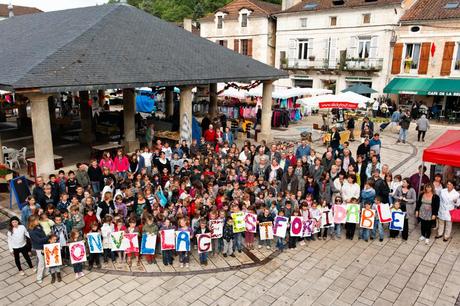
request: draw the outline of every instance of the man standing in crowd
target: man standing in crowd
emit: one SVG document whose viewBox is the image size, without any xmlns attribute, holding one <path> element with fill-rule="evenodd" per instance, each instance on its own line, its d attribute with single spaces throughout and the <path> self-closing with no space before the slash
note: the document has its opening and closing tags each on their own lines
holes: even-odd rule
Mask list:
<svg viewBox="0 0 460 306">
<path fill-rule="evenodd" d="M 401 141 L 404 145 L 406 143 L 408 130 L 410 126 L 410 122 L 411 120 L 409 112 L 407 110 L 401 115 L 400 119 L 400 123 L 399 121 L 400 128 L 399 137 L 396 143 L 400 143 Z"/>
<path fill-rule="evenodd" d="M 311 148 L 309 144 L 308 144 L 306 140 L 302 140 L 300 146 L 297 147 L 296 154 L 296 159 L 300 159 L 304 156 L 307 156 L 307 158 L 310 154 Z"/>
</svg>

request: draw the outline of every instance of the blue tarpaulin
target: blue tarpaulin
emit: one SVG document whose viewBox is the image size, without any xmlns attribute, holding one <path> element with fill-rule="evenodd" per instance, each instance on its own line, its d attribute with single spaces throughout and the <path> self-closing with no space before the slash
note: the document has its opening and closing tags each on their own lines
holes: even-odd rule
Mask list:
<svg viewBox="0 0 460 306">
<path fill-rule="evenodd" d="M 154 92 L 144 91 L 138 91 L 136 95 L 136 111 L 138 112 L 147 113 L 151 113 L 155 111 L 156 110 L 155 103 Z"/>
<path fill-rule="evenodd" d="M 199 123 L 195 117 L 193 115 L 192 124 L 192 139 L 198 140 L 196 141 L 199 142 L 201 138 L 202 133 L 201 131 L 201 127 Z"/>
</svg>

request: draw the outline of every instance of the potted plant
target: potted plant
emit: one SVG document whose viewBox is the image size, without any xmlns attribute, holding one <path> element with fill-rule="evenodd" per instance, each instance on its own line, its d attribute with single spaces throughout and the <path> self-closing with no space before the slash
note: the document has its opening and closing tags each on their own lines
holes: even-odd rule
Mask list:
<svg viewBox="0 0 460 306">
<path fill-rule="evenodd" d="M 288 59 L 286 58 L 281 58 L 280 62 L 281 64 L 281 68 L 285 69 L 286 68 L 288 67 Z"/>
<path fill-rule="evenodd" d="M 4 164 L 0 164 L 0 192 L 8 192 L 8 184 L 10 180 L 14 178 L 14 171 L 10 169 Z"/>
</svg>

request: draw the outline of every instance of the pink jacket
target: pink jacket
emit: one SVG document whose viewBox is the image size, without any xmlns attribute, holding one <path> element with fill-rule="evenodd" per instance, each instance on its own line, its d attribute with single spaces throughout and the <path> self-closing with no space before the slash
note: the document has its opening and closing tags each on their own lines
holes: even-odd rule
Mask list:
<svg viewBox="0 0 460 306">
<path fill-rule="evenodd" d="M 102 159 L 100 160 L 99 165 L 102 170 L 105 166 L 106 167 L 111 171 L 109 172 L 114 172 L 115 170 L 114 163 L 112 159 L 110 157 L 108 160 Z"/>
<path fill-rule="evenodd" d="M 115 172 L 127 172 L 129 168 L 129 161 L 127 157 L 125 156 L 124 156 L 120 159 L 118 156 L 114 158 L 114 168 Z"/>
</svg>

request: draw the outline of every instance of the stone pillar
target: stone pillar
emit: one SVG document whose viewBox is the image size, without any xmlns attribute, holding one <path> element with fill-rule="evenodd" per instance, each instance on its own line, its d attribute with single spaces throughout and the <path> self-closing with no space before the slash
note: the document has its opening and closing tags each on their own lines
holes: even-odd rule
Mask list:
<svg viewBox="0 0 460 306">
<path fill-rule="evenodd" d="M 217 107 L 218 109 L 217 100 L 217 83 L 211 83 L 209 86 L 209 98 L 210 102 L 209 107 L 209 113 L 211 117 L 211 118 L 215 118 L 215 117 L 217 114 Z"/>
<path fill-rule="evenodd" d="M 37 175 L 46 176 L 55 170 L 54 161 L 54 157 L 50 118 L 50 114 L 48 100 L 49 95 L 38 93 L 28 95 L 31 105 L 31 114 L 34 149 L 34 154 L 36 162 L 36 169 Z"/>
<path fill-rule="evenodd" d="M 92 109 L 88 103 L 89 99 L 89 95 L 88 91 L 79 91 L 80 103 L 80 108 L 81 128 L 82 130 L 80 134 L 80 142 L 84 144 L 90 144 L 94 141 L 95 137 L 92 128 Z"/>
<path fill-rule="evenodd" d="M 135 122 L 135 93 L 133 88 L 129 88 L 127 89 L 123 89 L 123 97 L 124 131 L 124 144 L 126 153 L 131 153 L 140 148 L 140 144 L 136 137 Z"/>
<path fill-rule="evenodd" d="M 173 116 L 174 114 L 174 87 L 166 87 L 165 94 L 165 107 L 166 115 L 169 116 Z"/>
<path fill-rule="evenodd" d="M 271 127 L 272 111 L 272 91 L 273 83 L 270 79 L 270 81 L 264 81 L 263 84 L 262 110 L 261 123 L 261 132 L 259 133 L 257 138 L 258 142 L 264 139 L 267 143 L 272 141 Z"/>
<path fill-rule="evenodd" d="M 192 86 L 185 86 L 181 87 L 180 100 L 180 140 L 186 139 L 190 145 L 192 138 Z"/>
</svg>

